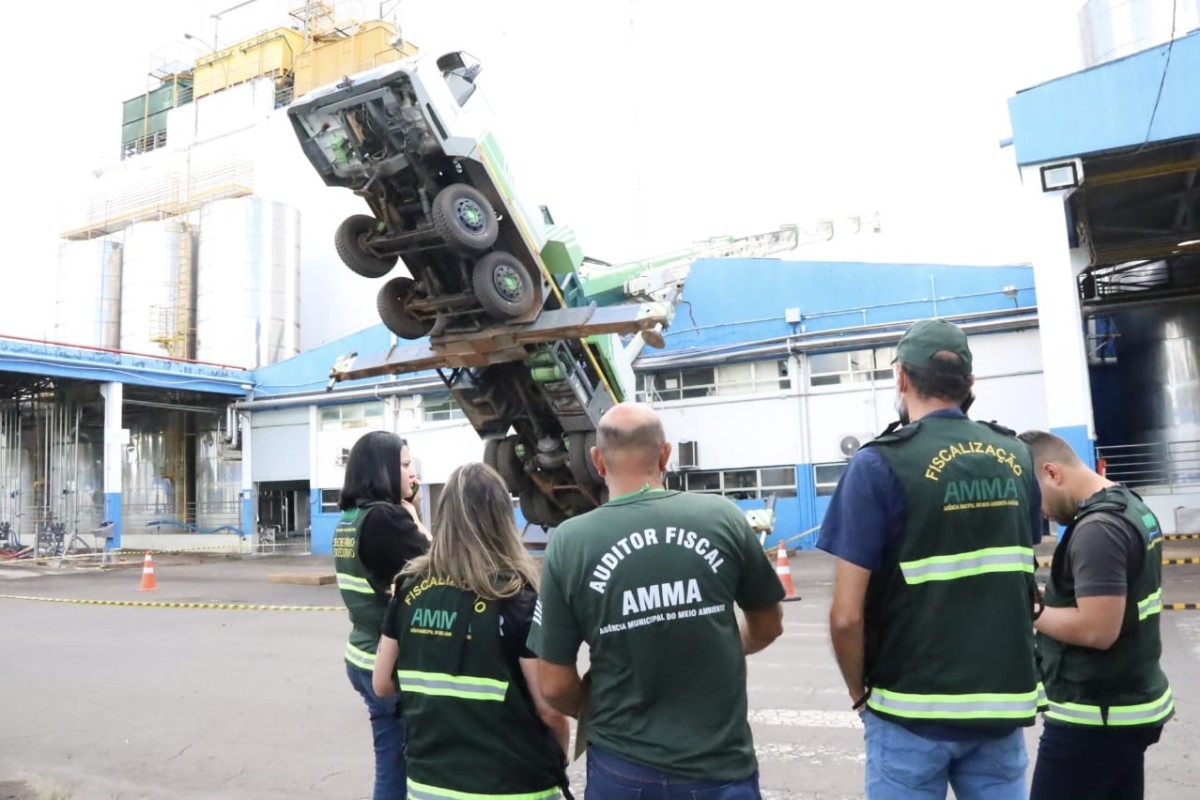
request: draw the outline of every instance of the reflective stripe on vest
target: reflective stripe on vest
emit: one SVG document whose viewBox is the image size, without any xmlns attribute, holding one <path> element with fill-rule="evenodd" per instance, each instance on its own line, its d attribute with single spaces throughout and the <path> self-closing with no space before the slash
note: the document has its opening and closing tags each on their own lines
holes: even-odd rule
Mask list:
<svg viewBox="0 0 1200 800">
<path fill-rule="evenodd" d="M 504 701 L 509 682 L 480 677 L 451 675 L 446 673 L 437 673 L 412 670 L 398 670 L 397 675 L 401 690 L 420 694 L 455 697 L 463 699 L 487 701 Z"/>
<path fill-rule="evenodd" d="M 345 660 L 351 664 L 366 670 L 373 670 L 376 658 L 375 655 L 355 647 L 352 643 L 347 642 L 345 653 Z"/>
<path fill-rule="evenodd" d="M 1162 592 L 1161 587 L 1142 600 L 1138 602 L 1138 618 L 1139 622 L 1146 620 L 1150 616 L 1158 614 L 1162 611 Z"/>
<path fill-rule="evenodd" d="M 1108 706 L 1106 723 L 1103 707 L 1077 703 L 1057 703 L 1051 700 L 1045 716 L 1050 719 L 1077 725 L 1106 726 L 1125 726 L 1150 725 L 1166 718 L 1174 711 L 1173 691 L 1169 688 L 1159 698 L 1147 703 L 1122 706 Z"/>
<path fill-rule="evenodd" d="M 1015 572 L 1034 572 L 1034 552 L 1032 548 L 1019 546 L 1006 546 L 986 548 L 952 555 L 936 556 L 899 563 L 907 585 L 912 585 L 932 581 L 946 581 L 992 573 Z"/>
<path fill-rule="evenodd" d="M 343 590 L 372 595 L 376 592 L 367 579 L 354 576 L 344 573 L 336 573 L 338 590 Z"/>
<path fill-rule="evenodd" d="M 867 703 L 870 708 L 895 716 L 912 719 L 949 720 L 994 719 L 1013 719 L 1032 718 L 1036 716 L 1040 700 L 1044 703 L 1044 694 L 1040 685 L 1033 691 L 1021 693 L 984 693 L 937 695 L 902 693 L 873 687 Z"/>
<path fill-rule="evenodd" d="M 471 793 L 436 787 L 416 782 L 410 778 L 407 782 L 408 796 L 409 800 L 543 800 L 549 798 L 556 798 L 560 796 L 559 788 L 553 788 L 529 793 L 487 794 Z"/>
</svg>

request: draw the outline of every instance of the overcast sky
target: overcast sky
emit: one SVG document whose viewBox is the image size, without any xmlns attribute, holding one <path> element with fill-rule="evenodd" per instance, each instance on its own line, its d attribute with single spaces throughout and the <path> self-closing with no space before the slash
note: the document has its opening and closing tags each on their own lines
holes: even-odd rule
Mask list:
<svg viewBox="0 0 1200 800">
<path fill-rule="evenodd" d="M 644 257 L 707 236 L 769 229 L 783 223 L 878 209 L 888 236 L 886 249 L 839 242 L 838 256 L 951 263 L 1018 263 L 1027 259 L 1020 231 L 1019 184 L 1011 150 L 997 144 L 1010 133 L 1005 100 L 1017 90 L 1080 68 L 1075 16 L 1081 0 L 1011 0 L 989 3 L 954 0 L 743 0 L 722 3 L 688 0 L 403 0 L 382 5 L 395 10 L 407 38 L 426 51 L 468 50 L 485 64 L 481 82 L 498 115 L 502 141 L 524 196 L 575 227 L 587 254 L 612 261 Z M 7 41 L 0 58 L 9 110 L 6 239 L 0 332 L 26 331 L 53 308 L 30 301 L 52 292 L 64 198 L 89 171 L 117 160 L 122 101 L 150 88 L 154 59 L 202 54 L 207 46 L 184 40 L 184 32 L 219 47 L 281 22 L 301 0 L 256 0 L 215 20 L 210 15 L 235 5 L 234 0 L 109 0 L 66 0 L 53 5 L 54 19 Z M 380 3 L 358 3 L 366 18 L 378 15 Z"/>
</svg>

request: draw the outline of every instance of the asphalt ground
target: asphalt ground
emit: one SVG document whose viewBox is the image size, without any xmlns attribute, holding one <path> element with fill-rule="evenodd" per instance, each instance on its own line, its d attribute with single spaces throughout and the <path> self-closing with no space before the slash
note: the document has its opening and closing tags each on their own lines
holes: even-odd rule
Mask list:
<svg viewBox="0 0 1200 800">
<path fill-rule="evenodd" d="M 0 564 L 0 594 L 127 603 L 181 604 L 169 607 L 78 604 L 0 598 L 0 800 L 137 800 L 141 798 L 364 798 L 370 796 L 372 753 L 366 709 L 348 684 L 340 654 L 348 626 L 344 611 L 215 609 L 212 604 L 339 608 L 336 587 L 268 583 L 274 573 L 332 574 L 331 558 L 284 556 L 236 559 L 161 556 L 155 558 L 158 590 L 139 593 L 140 565 L 107 571 Z M 833 570 L 832 560 L 819 552 L 793 554 L 790 567 L 801 601 L 786 604 L 784 636 L 767 650 L 749 658 L 749 701 L 764 797 L 833 800 L 863 796 L 863 731 L 849 704 L 829 646 L 826 625 Z M 1147 798 L 1200 797 L 1200 724 L 1193 709 L 1200 707 L 1200 610 L 1163 612 L 1164 666 L 1175 688 L 1179 711 L 1147 758 Z M 1165 567 L 1165 601 L 1200 602 L 1200 565 Z M 1170 544 L 1168 557 L 1200 556 L 1200 542 Z M 584 786 L 582 758 L 569 770 L 575 789 Z M 1040 725 L 1027 732 L 1032 757 Z"/>
</svg>

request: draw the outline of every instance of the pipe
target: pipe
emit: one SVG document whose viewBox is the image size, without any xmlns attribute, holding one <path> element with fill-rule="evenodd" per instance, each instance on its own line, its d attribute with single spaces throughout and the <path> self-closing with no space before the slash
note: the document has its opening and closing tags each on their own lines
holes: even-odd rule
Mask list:
<svg viewBox="0 0 1200 800">
<path fill-rule="evenodd" d="M 427 390 L 447 388 L 440 378 L 435 380 L 431 379 L 415 379 L 411 381 L 397 381 L 390 384 L 385 388 L 380 385 L 370 387 L 339 391 L 320 391 L 299 393 L 260 400 L 240 400 L 233 404 L 239 410 L 255 410 L 302 405 L 329 405 L 347 400 L 364 399 L 380 399 L 384 397 L 412 394 Z"/>
<path fill-rule="evenodd" d="M 803 342 L 826 338 L 834 334 L 861 333 L 873 331 L 893 331 L 901 327 L 906 328 L 917 320 L 874 323 L 868 325 L 795 334 L 789 336 L 771 337 L 750 342 L 719 346 L 699 351 L 688 351 L 703 354 L 728 353 L 732 356 L 741 355 L 742 349 L 748 345 L 762 345 L 774 343 Z M 953 315 L 944 319 L 959 324 L 968 321 L 984 321 L 994 319 L 1013 318 L 1013 309 L 1001 309 L 991 311 Z M 646 358 L 647 363 L 652 363 L 659 359 L 671 359 L 687 357 L 688 352 Z M 1037 314 L 1037 306 L 1032 306 L 1021 309 L 1022 313 Z"/>
<path fill-rule="evenodd" d="M 701 354 L 682 354 L 640 360 L 636 367 L 638 373 L 673 367 L 694 367 L 724 364 L 735 358 L 741 360 L 755 356 L 770 358 L 837 348 L 862 347 L 895 343 L 903 332 L 893 325 L 889 331 L 866 331 L 854 336 L 828 335 L 819 339 L 810 338 L 803 340 L 797 337 L 774 343 L 765 343 L 758 347 L 729 352 L 727 347 L 716 351 L 705 351 Z M 1035 313 L 1018 317 L 962 323 L 958 326 L 968 333 L 980 333 L 1031 328 L 1036 327 L 1039 322 Z"/>
</svg>

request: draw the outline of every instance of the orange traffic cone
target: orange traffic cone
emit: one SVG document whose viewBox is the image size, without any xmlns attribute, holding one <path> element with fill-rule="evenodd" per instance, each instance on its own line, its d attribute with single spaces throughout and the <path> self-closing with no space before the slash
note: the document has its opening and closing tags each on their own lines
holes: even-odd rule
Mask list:
<svg viewBox="0 0 1200 800">
<path fill-rule="evenodd" d="M 796 601 L 802 599 L 796 595 L 789 564 L 788 556 L 785 544 L 781 540 L 778 549 L 776 572 L 785 590 L 785 594 L 784 601 Z"/>
<path fill-rule="evenodd" d="M 157 585 L 154 567 L 151 554 L 147 552 L 145 557 L 141 583 L 139 591 L 152 591 L 157 589 Z"/>
</svg>

